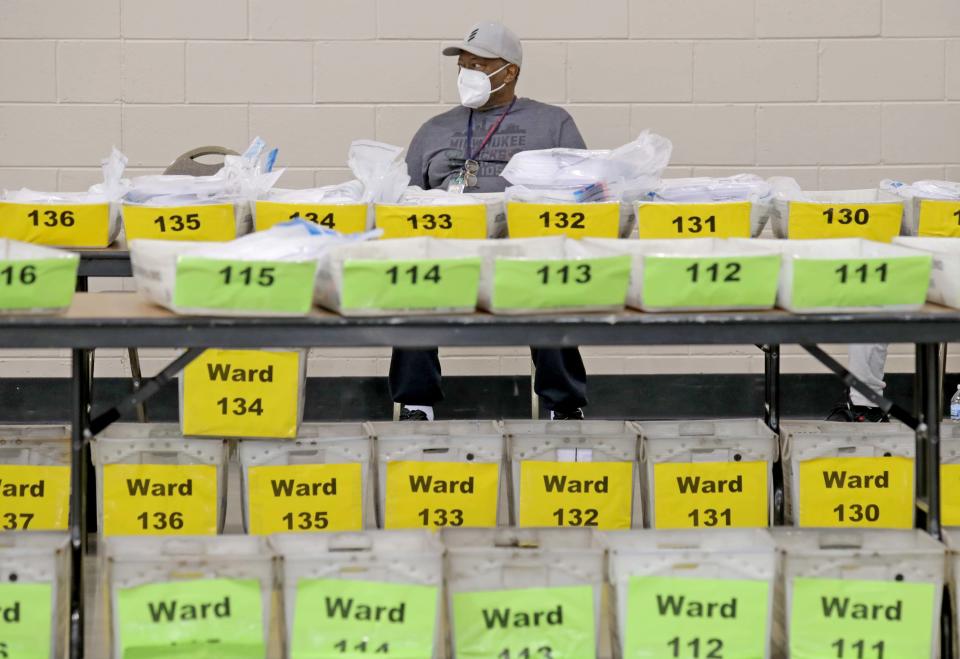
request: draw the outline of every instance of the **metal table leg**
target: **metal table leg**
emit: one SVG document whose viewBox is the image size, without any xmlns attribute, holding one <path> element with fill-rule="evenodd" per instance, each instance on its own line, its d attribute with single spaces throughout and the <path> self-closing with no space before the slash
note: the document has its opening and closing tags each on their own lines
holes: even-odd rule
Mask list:
<svg viewBox="0 0 960 659">
<path fill-rule="evenodd" d="M 87 457 L 88 450 L 90 403 L 89 357 L 91 351 L 86 349 L 74 349 L 71 356 L 72 367 L 71 466 L 70 526 L 71 562 L 70 589 L 70 634 L 69 655 L 71 659 L 81 659 L 84 655 L 84 601 L 83 562 L 86 546 L 87 521 L 86 517 Z"/>
<path fill-rule="evenodd" d="M 780 419 L 780 345 L 770 345 L 760 346 L 764 353 L 764 391 L 765 395 L 764 412 L 765 422 L 771 430 L 779 435 L 780 429 L 779 423 Z M 785 516 L 785 502 L 782 459 L 778 452 L 777 458 L 772 468 L 771 480 L 773 487 L 773 523 L 778 526 L 783 525 Z"/>
<path fill-rule="evenodd" d="M 941 534 L 940 519 L 940 442 L 941 404 L 939 397 L 939 373 L 940 369 L 938 343 L 916 344 L 915 395 L 915 407 L 918 424 L 916 430 L 916 456 L 915 467 L 916 489 L 916 526 L 925 530 L 934 537 L 939 539 Z"/>
</svg>

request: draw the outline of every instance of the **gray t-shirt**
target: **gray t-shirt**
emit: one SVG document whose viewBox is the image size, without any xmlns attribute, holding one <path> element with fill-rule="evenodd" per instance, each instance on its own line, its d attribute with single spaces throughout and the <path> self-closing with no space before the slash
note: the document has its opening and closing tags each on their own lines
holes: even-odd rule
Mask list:
<svg viewBox="0 0 960 659">
<path fill-rule="evenodd" d="M 572 117 L 562 108 L 525 98 L 518 98 L 509 114 L 476 158 L 480 164 L 477 186 L 468 188 L 466 192 L 502 192 L 509 183 L 499 175 L 515 152 L 561 147 L 570 148 L 585 148 L 585 144 Z M 470 109 L 459 106 L 429 120 L 417 131 L 407 151 L 406 160 L 412 184 L 427 189 L 446 188 L 449 181 L 463 166 L 466 158 L 465 145 Z M 487 133 L 506 108 L 505 106 L 485 111 L 474 110 L 471 154 L 477 150 Z"/>
</svg>

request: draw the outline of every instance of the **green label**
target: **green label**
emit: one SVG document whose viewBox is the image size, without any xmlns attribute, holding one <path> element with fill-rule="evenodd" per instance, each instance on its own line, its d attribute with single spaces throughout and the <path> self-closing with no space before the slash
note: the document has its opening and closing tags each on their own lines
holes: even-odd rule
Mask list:
<svg viewBox="0 0 960 659">
<path fill-rule="evenodd" d="M 594 659 L 596 655 L 596 640 L 594 624 L 594 592 L 591 586 L 519 589 L 454 593 L 453 599 L 454 634 L 457 659 L 481 658 L 488 659 Z"/>
<path fill-rule="evenodd" d="M 651 256 L 644 259 L 643 278 L 643 306 L 665 308 L 706 307 L 774 307 L 780 266 L 780 255 L 707 258 L 671 257 Z"/>
<path fill-rule="evenodd" d="M 792 605 L 789 636 L 791 659 L 821 659 L 825 657 L 840 659 L 913 659 L 931 656 L 932 629 L 934 621 L 935 600 L 940 594 L 932 583 L 918 583 L 802 578 L 795 578 L 793 582 Z"/>
<path fill-rule="evenodd" d="M 621 256 L 584 259 L 529 260 L 523 259 L 496 259 L 495 264 L 493 305 L 495 309 L 544 309 L 574 307 L 624 306 L 629 282 L 631 260 L 629 256 Z"/>
<path fill-rule="evenodd" d="M 271 312 L 280 313 L 305 314 L 311 309 L 317 264 L 313 262 L 247 261 L 211 259 L 199 257 L 179 257 L 177 263 L 174 304 L 180 307 Z"/>
<path fill-rule="evenodd" d="M 78 259 L 0 260 L 0 309 L 10 310 L 40 308 L 62 308 L 70 305 L 75 290 Z"/>
<path fill-rule="evenodd" d="M 224 657 L 249 659 L 265 657 L 265 649 L 260 582 L 256 579 L 209 579 L 156 583 L 119 590 L 116 614 L 119 618 L 120 643 L 124 659 L 142 659 L 158 657 L 175 657 L 179 659 L 218 659 Z"/>
<path fill-rule="evenodd" d="M 432 656 L 437 614 L 438 589 L 433 586 L 333 579 L 300 579 L 297 586 L 291 653 L 292 659 L 323 659 L 341 657 L 385 656 L 394 659 L 424 659 Z"/>
<path fill-rule="evenodd" d="M 719 657 L 726 659 L 764 659 L 769 636 L 769 585 L 766 581 L 659 577 L 633 577 L 629 580 L 627 602 L 627 618 L 621 626 L 624 636 L 624 659 L 657 659 L 665 657 L 688 659 Z"/>
<path fill-rule="evenodd" d="M 345 309 L 415 309 L 474 308 L 476 304 L 480 273 L 480 258 L 418 260 L 349 260 L 344 263 L 341 306 Z"/>
<path fill-rule="evenodd" d="M 885 305 L 912 305 L 925 303 L 931 268 L 931 256 L 906 257 L 857 259 L 794 259 L 793 264 L 793 307 L 798 308 L 839 307 L 855 307 Z"/>
<path fill-rule="evenodd" d="M 0 587 L 0 658 L 5 657 L 12 659 L 45 659 L 52 656 L 51 647 L 51 629 L 53 614 L 52 585 L 48 583 L 2 583 Z"/>
</svg>

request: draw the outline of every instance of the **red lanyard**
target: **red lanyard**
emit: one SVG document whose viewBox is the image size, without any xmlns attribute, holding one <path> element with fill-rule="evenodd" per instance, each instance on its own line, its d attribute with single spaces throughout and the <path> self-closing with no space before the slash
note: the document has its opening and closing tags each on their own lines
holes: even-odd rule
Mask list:
<svg viewBox="0 0 960 659">
<path fill-rule="evenodd" d="M 465 160 L 476 160 L 484 148 L 492 137 L 497 131 L 506 117 L 512 109 L 516 101 L 515 96 L 505 111 L 501 114 L 497 120 L 487 133 L 481 144 L 474 154 L 470 157 L 469 149 L 471 148 L 473 133 L 473 128 L 472 123 L 474 110 L 471 108 L 468 122 L 465 155 Z"/>
</svg>

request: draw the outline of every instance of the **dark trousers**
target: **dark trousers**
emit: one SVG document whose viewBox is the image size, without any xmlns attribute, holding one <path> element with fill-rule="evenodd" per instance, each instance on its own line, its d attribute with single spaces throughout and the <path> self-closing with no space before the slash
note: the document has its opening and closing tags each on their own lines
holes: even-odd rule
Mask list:
<svg viewBox="0 0 960 659">
<path fill-rule="evenodd" d="M 531 353 L 536 369 L 534 388 L 548 410 L 569 411 L 586 405 L 586 373 L 578 348 L 531 348 Z M 389 380 L 393 401 L 408 405 L 433 405 L 443 400 L 441 381 L 441 367 L 437 349 L 393 349 Z"/>
</svg>

